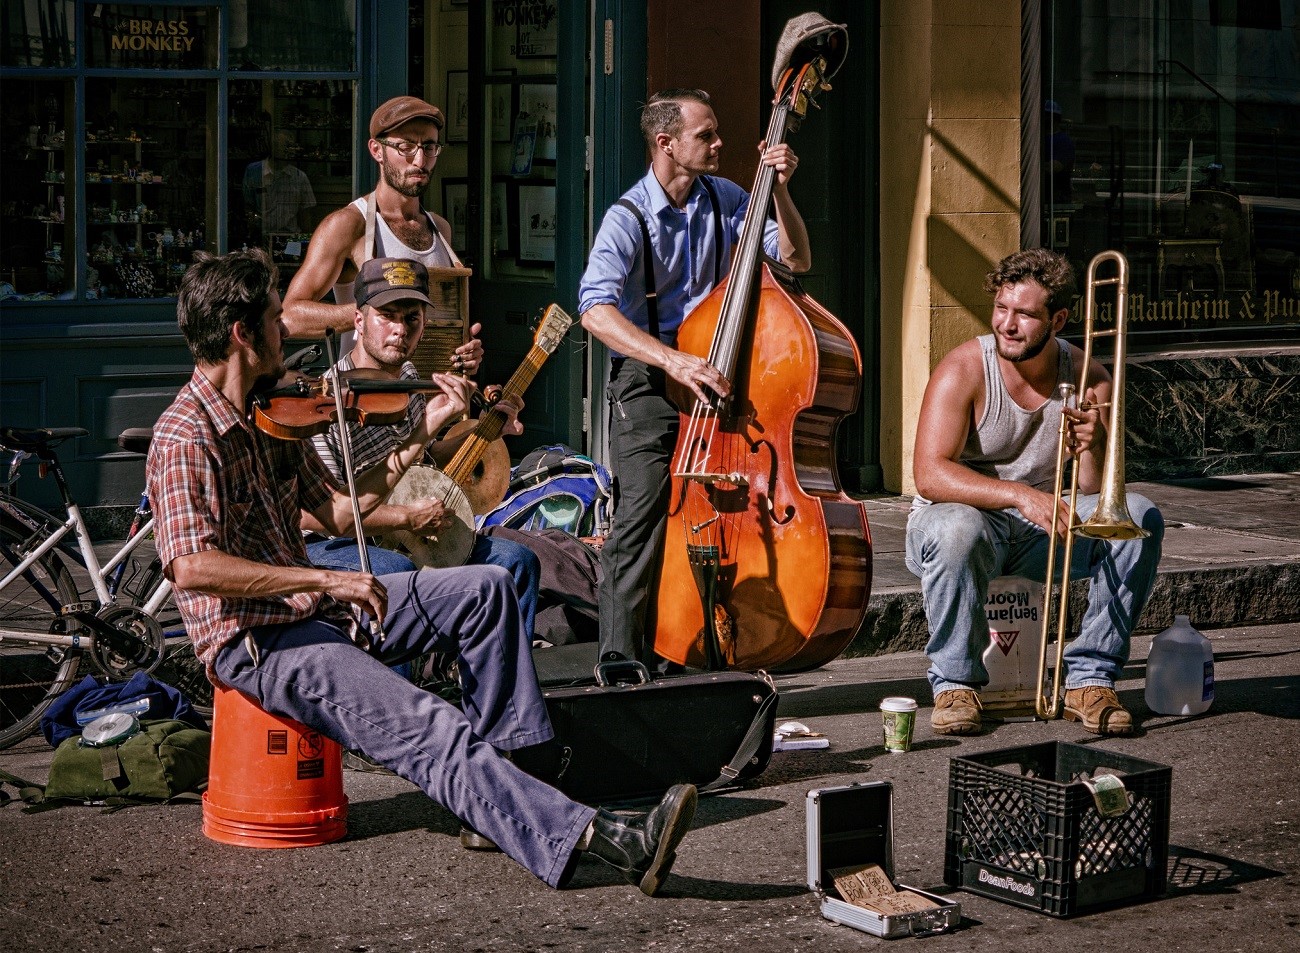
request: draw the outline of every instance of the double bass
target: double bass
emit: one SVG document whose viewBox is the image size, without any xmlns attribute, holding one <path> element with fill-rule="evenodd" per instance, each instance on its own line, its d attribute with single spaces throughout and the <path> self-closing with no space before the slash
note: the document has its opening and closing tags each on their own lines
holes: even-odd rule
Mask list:
<svg viewBox="0 0 1300 953">
<path fill-rule="evenodd" d="M 730 397 L 701 401 L 679 384 L 668 392 L 680 412 L 680 430 L 671 468 L 670 502 L 654 621 L 654 650 L 669 661 L 710 669 L 794 671 L 812 669 L 835 658 L 854 637 L 865 615 L 870 590 L 872 551 L 865 506 L 843 493 L 835 466 L 835 434 L 840 421 L 857 407 L 862 383 L 861 355 L 845 325 L 801 289 L 795 275 L 762 254 L 762 239 L 775 176 L 773 168 L 760 164 L 729 274 L 679 327 L 677 348 L 705 358 L 733 383 Z M 843 29 L 811 13 L 788 23 L 786 36 L 798 21 L 815 16 L 813 39 L 793 45 L 788 69 L 782 66 L 780 45 L 773 84 L 777 91 L 766 141 L 771 148 L 798 126 L 842 59 L 847 42 Z"/>
</svg>

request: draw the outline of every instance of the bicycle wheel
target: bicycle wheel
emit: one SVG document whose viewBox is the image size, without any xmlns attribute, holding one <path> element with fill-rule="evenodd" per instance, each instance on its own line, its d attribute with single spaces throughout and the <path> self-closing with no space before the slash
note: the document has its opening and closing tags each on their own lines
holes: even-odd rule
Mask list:
<svg viewBox="0 0 1300 953">
<path fill-rule="evenodd" d="M 12 746 L 36 729 L 41 716 L 58 695 L 74 683 L 82 656 L 78 649 L 29 644 L 7 638 L 0 642 L 0 749 Z M 12 630 L 48 633 L 62 606 L 77 601 L 78 591 L 70 573 L 57 553 L 50 551 L 0 592 L 0 626 Z M 0 520 L 0 578 L 7 576 L 22 559 L 33 535 L 11 519 Z"/>
</svg>

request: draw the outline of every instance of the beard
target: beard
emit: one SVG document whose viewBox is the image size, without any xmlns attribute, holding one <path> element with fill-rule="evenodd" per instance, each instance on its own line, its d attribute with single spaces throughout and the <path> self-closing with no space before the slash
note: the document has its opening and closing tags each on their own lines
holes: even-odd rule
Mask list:
<svg viewBox="0 0 1300 953">
<path fill-rule="evenodd" d="M 388 345 L 381 342 L 377 344 L 363 337 L 359 339 L 363 350 L 378 367 L 386 371 L 395 372 L 399 371 L 414 349 L 414 345 L 404 348 L 398 345 Z"/>
<path fill-rule="evenodd" d="M 1041 354 L 1053 336 L 1053 331 L 1050 325 L 1045 327 L 1041 336 L 1036 340 L 1026 340 L 1023 349 L 1017 354 L 1008 353 L 1005 348 L 1003 340 L 1000 336 L 995 339 L 997 343 L 997 350 L 1000 357 L 1013 363 L 1021 363 L 1029 361 Z"/>
<path fill-rule="evenodd" d="M 405 172 L 390 166 L 386 157 L 381 163 L 381 170 L 385 183 L 393 190 L 405 196 L 417 198 L 421 196 L 428 181 L 429 173 L 421 168 L 420 170 L 425 176 L 427 180 L 423 183 L 409 183 L 404 180 Z"/>
</svg>

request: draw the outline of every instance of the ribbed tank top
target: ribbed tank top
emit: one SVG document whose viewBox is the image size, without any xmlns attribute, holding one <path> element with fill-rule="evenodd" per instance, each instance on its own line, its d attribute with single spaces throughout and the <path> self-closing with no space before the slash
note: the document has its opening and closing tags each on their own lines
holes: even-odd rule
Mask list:
<svg viewBox="0 0 1300 953">
<path fill-rule="evenodd" d="M 985 408 L 979 423 L 969 434 L 960 461 L 979 473 L 1006 481 L 1022 482 L 1039 489 L 1052 490 L 1055 478 L 1055 466 L 1062 401 L 1055 386 L 1049 398 L 1034 410 L 1025 410 L 1014 401 L 1007 390 L 999 368 L 994 335 L 979 336 L 982 354 L 985 384 Z M 1060 341 L 1057 383 L 1075 383 L 1071 347 Z"/>
<path fill-rule="evenodd" d="M 387 257 L 418 261 L 430 269 L 452 267 L 453 261 L 445 241 L 437 230 L 431 215 L 425 211 L 434 239 L 430 248 L 422 251 L 411 249 L 400 240 L 387 224 L 382 215 L 376 215 L 375 248 L 370 250 L 373 257 Z M 334 303 L 351 303 L 355 301 L 354 282 L 339 282 L 334 285 Z M 365 217 L 367 213 L 367 196 L 362 196 L 350 203 Z"/>
</svg>

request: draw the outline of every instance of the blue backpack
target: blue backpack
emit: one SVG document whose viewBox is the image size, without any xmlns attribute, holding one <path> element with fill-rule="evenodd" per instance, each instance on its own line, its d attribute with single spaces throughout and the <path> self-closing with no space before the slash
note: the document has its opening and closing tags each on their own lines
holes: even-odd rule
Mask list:
<svg viewBox="0 0 1300 953">
<path fill-rule="evenodd" d="M 524 530 L 560 529 L 579 537 L 604 536 L 609 530 L 613 506 L 612 478 L 608 470 L 590 458 L 562 444 L 541 447 L 528 454 L 513 471 L 504 501 L 478 520 L 479 528 L 502 526 Z"/>
</svg>

